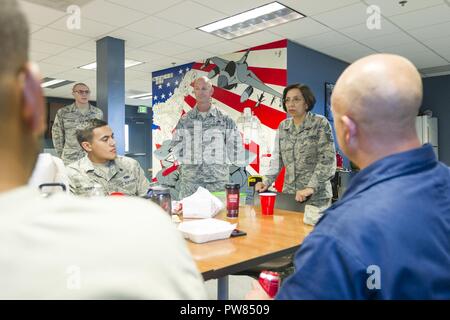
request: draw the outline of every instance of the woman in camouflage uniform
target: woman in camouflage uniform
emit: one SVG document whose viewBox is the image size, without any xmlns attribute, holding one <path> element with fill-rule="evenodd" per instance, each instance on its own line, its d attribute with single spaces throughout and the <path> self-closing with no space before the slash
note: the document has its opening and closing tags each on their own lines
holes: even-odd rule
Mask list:
<svg viewBox="0 0 450 320">
<path fill-rule="evenodd" d="M 323 210 L 331 205 L 332 191 L 330 180 L 334 177 L 336 169 L 336 161 L 334 141 L 331 126 L 325 117 L 311 112 L 316 100 L 310 88 L 303 84 L 295 84 L 287 86 L 283 93 L 283 109 L 291 116 L 281 122 L 278 128 L 275 140 L 274 149 L 269 170 L 264 179 L 255 186 L 255 190 L 261 192 L 267 190 L 276 178 L 282 167 L 286 168 L 284 181 L 283 192 L 293 194 L 296 200 L 319 207 Z"/>
</svg>

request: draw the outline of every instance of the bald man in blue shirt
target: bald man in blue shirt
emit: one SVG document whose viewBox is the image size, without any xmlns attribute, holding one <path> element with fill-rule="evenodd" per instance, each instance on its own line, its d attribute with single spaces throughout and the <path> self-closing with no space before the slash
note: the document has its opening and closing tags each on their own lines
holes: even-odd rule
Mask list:
<svg viewBox="0 0 450 320">
<path fill-rule="evenodd" d="M 361 171 L 354 177 L 342 199 L 329 208 L 323 218 L 303 243 L 295 258 L 296 272 L 282 284 L 276 299 L 450 299 L 450 168 L 438 162 L 430 145 L 421 146 L 415 130 L 415 119 L 422 101 L 422 86 L 421 77 L 411 62 L 401 56 L 382 54 L 377 54 L 360 59 L 347 68 L 337 81 L 332 98 L 333 112 L 338 143 L 348 158 L 360 167 Z M 250 299 L 269 298 L 256 282 L 253 290 L 246 296 Z"/>
</svg>

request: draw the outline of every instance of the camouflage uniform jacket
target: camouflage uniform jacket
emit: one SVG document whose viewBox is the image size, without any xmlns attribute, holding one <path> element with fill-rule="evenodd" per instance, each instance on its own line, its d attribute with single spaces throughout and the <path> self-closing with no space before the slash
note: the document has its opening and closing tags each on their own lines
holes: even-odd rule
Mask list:
<svg viewBox="0 0 450 320">
<path fill-rule="evenodd" d="M 89 105 L 89 111 L 84 115 L 75 104 L 68 105 L 57 111 L 52 129 L 52 137 L 54 146 L 58 155 L 64 162 L 67 165 L 82 158 L 86 154 L 82 149 L 79 144 L 76 137 L 76 130 L 81 129 L 86 125 L 86 121 L 94 118 L 103 119 L 103 113 L 99 108 Z"/>
<path fill-rule="evenodd" d="M 195 107 L 181 118 L 176 126 L 174 136 L 171 144 L 174 155 L 180 165 L 179 169 L 180 175 L 179 198 L 181 199 L 194 193 L 200 185 L 212 192 L 217 191 L 223 191 L 230 178 L 229 168 L 231 164 L 239 166 L 245 165 L 243 144 L 241 136 L 234 121 L 230 117 L 223 113 L 216 107 L 212 105 L 204 118 Z"/>
<path fill-rule="evenodd" d="M 144 172 L 137 161 L 131 158 L 122 156 L 117 156 L 115 160 L 110 161 L 108 173 L 95 167 L 87 156 L 71 164 L 67 168 L 70 181 L 70 191 L 76 195 L 89 196 L 95 185 L 100 183 L 104 196 L 114 192 L 121 192 L 127 195 L 134 196 L 145 196 L 150 186 L 149 182 L 145 176 Z"/>
<path fill-rule="evenodd" d="M 314 189 L 314 193 L 306 203 L 321 207 L 331 203 L 332 191 L 330 180 L 334 177 L 336 169 L 336 159 L 334 141 L 331 126 L 325 117 L 308 112 L 304 121 L 298 129 L 295 126 L 292 118 L 283 120 L 280 124 L 276 135 L 273 154 L 270 164 L 270 168 L 264 180 L 264 184 L 271 185 L 279 173 L 283 165 L 286 169 L 283 188 L 283 192 L 295 194 L 299 190 L 309 187 Z"/>
</svg>

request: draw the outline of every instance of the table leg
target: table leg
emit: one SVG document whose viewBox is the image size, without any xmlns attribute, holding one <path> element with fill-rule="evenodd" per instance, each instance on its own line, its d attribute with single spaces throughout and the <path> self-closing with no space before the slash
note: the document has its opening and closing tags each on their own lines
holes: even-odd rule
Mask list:
<svg viewBox="0 0 450 320">
<path fill-rule="evenodd" d="M 228 300 L 229 296 L 229 287 L 228 276 L 223 276 L 225 277 L 218 278 L 218 286 L 217 288 L 218 300 Z"/>
</svg>

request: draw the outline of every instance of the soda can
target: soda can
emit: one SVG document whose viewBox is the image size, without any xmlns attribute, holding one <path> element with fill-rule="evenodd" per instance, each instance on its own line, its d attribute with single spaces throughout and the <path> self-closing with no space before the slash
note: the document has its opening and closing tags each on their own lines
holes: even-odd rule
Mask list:
<svg viewBox="0 0 450 320">
<path fill-rule="evenodd" d="M 265 270 L 260 273 L 259 280 L 260 285 L 262 286 L 268 295 L 272 298 L 276 295 L 279 289 L 281 279 L 279 273 Z"/>
</svg>

